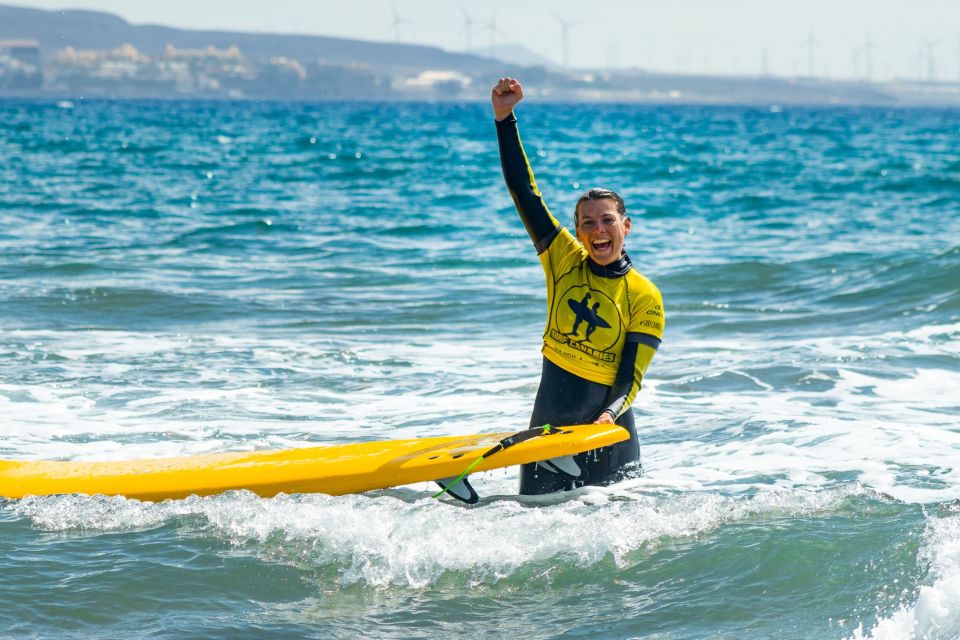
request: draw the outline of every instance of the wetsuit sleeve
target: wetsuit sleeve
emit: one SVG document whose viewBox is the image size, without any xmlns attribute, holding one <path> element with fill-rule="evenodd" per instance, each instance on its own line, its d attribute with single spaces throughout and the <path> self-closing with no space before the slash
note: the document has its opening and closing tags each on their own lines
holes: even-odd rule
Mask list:
<svg viewBox="0 0 960 640">
<path fill-rule="evenodd" d="M 641 387 L 643 377 L 658 348 L 660 341 L 657 337 L 643 333 L 636 332 L 627 334 L 619 367 L 614 383 L 607 394 L 604 410 L 600 413 L 609 412 L 616 420 L 629 408 Z"/>
<path fill-rule="evenodd" d="M 616 418 L 623 414 L 630 406 L 641 387 L 642 381 L 648 367 L 661 343 L 664 326 L 664 318 L 661 293 L 653 284 L 644 278 L 628 275 L 639 295 L 631 296 L 629 328 L 614 383 L 608 392 L 604 412 L 609 412 Z"/>
<path fill-rule="evenodd" d="M 548 209 L 536 184 L 533 172 L 521 143 L 515 116 L 511 113 L 507 118 L 496 122 L 501 164 L 506 184 L 523 223 L 536 248 L 538 254 L 542 254 L 548 248 L 559 231 L 560 225 Z"/>
</svg>

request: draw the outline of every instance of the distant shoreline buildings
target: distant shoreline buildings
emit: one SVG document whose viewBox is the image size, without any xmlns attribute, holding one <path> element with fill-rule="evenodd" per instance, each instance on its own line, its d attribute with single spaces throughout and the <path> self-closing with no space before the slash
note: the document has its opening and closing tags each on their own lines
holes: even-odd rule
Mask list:
<svg viewBox="0 0 960 640">
<path fill-rule="evenodd" d="M 320 61 L 306 63 L 284 56 L 274 56 L 264 60 L 247 60 L 237 46 L 218 48 L 212 45 L 199 49 L 180 48 L 168 43 L 160 55 L 152 56 L 142 53 L 130 42 L 110 50 L 83 50 L 68 45 L 44 61 L 39 43 L 33 40 L 0 40 L 0 93 L 17 94 L 121 98 L 150 97 L 194 97 L 240 99 L 276 96 L 288 99 L 343 97 L 374 98 L 387 79 L 361 67 L 325 64 Z"/>
<path fill-rule="evenodd" d="M 39 42 L 31 39 L 11 39 L 9 40 L 0 40 L 0 90 L 36 90 L 42 88 L 44 79 L 41 59 Z"/>
<path fill-rule="evenodd" d="M 459 69 L 449 58 L 401 65 L 387 59 L 380 65 L 281 55 L 246 55 L 239 45 L 186 47 L 168 43 L 151 56 L 129 42 L 110 49 L 98 50 L 69 45 L 49 54 L 35 38 L 0 39 L 0 96 L 44 98 L 291 100 L 417 100 L 456 101 L 485 100 L 493 69 L 516 73 L 529 80 L 538 97 L 545 101 L 723 104 L 891 105 L 960 106 L 960 83 L 833 81 L 812 78 L 732 77 L 648 73 L 640 69 L 609 71 L 560 70 L 537 67 L 512 68 L 509 63 L 474 58 Z M 378 43 L 349 42 L 354 48 L 377 47 Z"/>
</svg>

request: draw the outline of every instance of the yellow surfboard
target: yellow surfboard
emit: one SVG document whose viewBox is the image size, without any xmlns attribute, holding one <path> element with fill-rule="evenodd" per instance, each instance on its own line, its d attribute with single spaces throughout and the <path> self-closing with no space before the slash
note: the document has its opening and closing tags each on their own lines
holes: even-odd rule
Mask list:
<svg viewBox="0 0 960 640">
<path fill-rule="evenodd" d="M 231 490 L 245 489 L 268 498 L 279 493 L 321 493 L 336 495 L 360 492 L 419 482 L 455 478 L 511 432 L 468 436 L 453 436 L 370 442 L 342 445 L 168 458 L 114 461 L 0 461 L 0 497 L 18 499 L 28 495 L 87 494 L 118 495 L 148 501 L 183 498 L 192 495 L 209 495 Z M 482 459 L 471 471 L 476 472 L 563 457 L 613 444 L 628 439 L 628 431 L 616 425 L 591 424 L 563 427 L 556 433 L 534 437 Z"/>
</svg>

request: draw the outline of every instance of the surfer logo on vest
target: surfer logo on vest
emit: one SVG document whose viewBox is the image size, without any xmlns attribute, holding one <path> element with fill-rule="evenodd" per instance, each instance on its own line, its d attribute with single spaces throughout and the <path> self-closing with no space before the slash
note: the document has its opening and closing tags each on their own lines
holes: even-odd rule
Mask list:
<svg viewBox="0 0 960 640">
<path fill-rule="evenodd" d="M 588 353 L 604 361 L 615 361 L 615 354 L 605 352 L 617 343 L 621 331 L 621 320 L 615 304 L 609 297 L 602 293 L 582 285 L 569 288 L 562 296 L 556 308 L 551 330 L 551 338 L 563 344 Z"/>
</svg>

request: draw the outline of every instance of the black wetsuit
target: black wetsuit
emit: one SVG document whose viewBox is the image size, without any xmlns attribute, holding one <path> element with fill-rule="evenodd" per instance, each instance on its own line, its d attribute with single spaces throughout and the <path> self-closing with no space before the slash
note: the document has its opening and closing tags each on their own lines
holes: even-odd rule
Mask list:
<svg viewBox="0 0 960 640">
<path fill-rule="evenodd" d="M 631 433 L 628 441 L 574 456 L 582 474 L 576 481 L 537 464 L 524 465 L 521 470 L 520 494 L 546 493 L 586 484 L 605 484 L 621 478 L 627 465 L 639 459 L 639 446 L 633 415 L 629 407 L 640 388 L 642 378 L 662 339 L 664 318 L 661 297 L 657 288 L 634 268 L 625 252 L 618 261 L 605 266 L 595 263 L 575 237 L 558 223 L 543 201 L 519 137 L 514 114 L 496 123 L 504 178 L 522 220 L 536 248 L 547 280 L 548 316 L 544 335 L 543 368 L 530 426 L 552 425 L 557 426 L 594 422 L 605 411 Z"/>
</svg>

